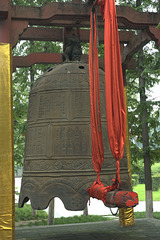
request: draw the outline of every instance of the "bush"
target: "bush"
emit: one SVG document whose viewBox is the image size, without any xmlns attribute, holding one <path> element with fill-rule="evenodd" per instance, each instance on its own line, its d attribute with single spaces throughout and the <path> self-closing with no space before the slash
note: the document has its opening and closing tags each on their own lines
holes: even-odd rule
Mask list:
<svg viewBox="0 0 160 240">
<path fill-rule="evenodd" d="M 152 177 L 152 190 L 154 191 L 158 191 L 158 190 L 160 187 L 160 173 L 155 173 Z"/>
<path fill-rule="evenodd" d="M 139 175 L 137 174 L 133 174 L 132 177 L 132 182 L 133 186 L 135 186 L 139 184 Z"/>
<path fill-rule="evenodd" d="M 25 204 L 23 208 L 18 208 L 18 206 L 16 203 L 15 208 L 15 222 L 30 220 L 37 219 L 44 219 L 48 217 L 48 215 L 45 211 L 41 210 L 38 210 L 36 216 L 37 217 L 33 217 L 32 214 L 32 210 L 31 205 L 27 204 Z"/>
<path fill-rule="evenodd" d="M 160 163 L 156 163 L 151 166 L 151 170 L 153 175 L 156 173 L 160 173 Z"/>
</svg>

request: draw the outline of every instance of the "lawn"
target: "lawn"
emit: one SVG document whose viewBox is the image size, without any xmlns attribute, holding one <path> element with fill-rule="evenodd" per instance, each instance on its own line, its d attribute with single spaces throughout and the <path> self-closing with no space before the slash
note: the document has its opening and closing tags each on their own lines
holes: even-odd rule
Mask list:
<svg viewBox="0 0 160 240">
<path fill-rule="evenodd" d="M 48 215 L 45 211 L 41 210 L 38 210 L 37 213 L 36 217 L 33 217 L 32 214 L 31 206 L 28 204 L 24 205 L 24 207 L 22 208 L 18 208 L 17 203 L 15 206 L 15 218 L 16 226 L 22 227 L 23 226 L 36 226 L 47 225 L 48 223 Z M 86 216 L 80 215 L 82 216 L 65 217 L 55 218 L 54 221 L 54 225 L 61 224 L 81 223 L 90 222 L 106 221 L 115 219 L 114 218 L 112 215 L 105 217 L 107 216 L 90 215 Z"/>
<path fill-rule="evenodd" d="M 137 193 L 138 195 L 139 201 L 145 201 L 145 184 L 138 184 L 137 186 L 133 187 L 133 191 Z M 160 201 L 160 189 L 157 191 L 153 191 L 153 201 Z"/>
</svg>

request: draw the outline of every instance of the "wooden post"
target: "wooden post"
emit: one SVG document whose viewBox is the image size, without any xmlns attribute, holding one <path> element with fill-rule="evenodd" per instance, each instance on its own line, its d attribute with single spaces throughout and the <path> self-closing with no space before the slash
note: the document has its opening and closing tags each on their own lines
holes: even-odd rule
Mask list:
<svg viewBox="0 0 160 240">
<path fill-rule="evenodd" d="M 144 161 L 145 181 L 145 187 L 146 207 L 146 218 L 153 218 L 153 205 L 152 186 L 151 167 L 150 155 L 149 146 L 149 132 L 147 118 L 148 120 L 148 115 L 146 102 L 146 98 L 145 89 L 146 91 L 145 83 L 145 79 L 143 76 L 144 67 L 143 66 L 143 51 L 142 49 L 139 53 L 138 58 L 138 63 L 139 79 L 140 99 L 141 105 L 143 105 L 143 109 L 142 109 L 140 117 L 141 117 L 142 134 L 143 148 Z"/>
<path fill-rule="evenodd" d="M 123 69 L 123 73 L 124 91 L 125 95 L 126 113 L 126 143 L 125 141 L 126 150 L 128 165 L 128 171 L 130 178 L 131 184 L 132 186 L 132 181 L 131 164 L 131 156 L 130 151 L 129 136 L 129 132 L 128 115 L 128 106 L 127 95 L 127 91 L 126 70 L 124 66 Z M 119 222 L 121 226 L 133 226 L 135 224 L 134 217 L 134 213 L 133 208 L 128 208 L 122 207 L 124 208 L 119 208 Z"/>
<path fill-rule="evenodd" d="M 87 204 L 83 212 L 83 216 L 88 216 L 88 207 Z"/>
<path fill-rule="evenodd" d="M 15 225 L 14 221 L 15 211 L 15 201 L 14 196 L 15 192 L 14 183 L 14 166 L 13 127 L 13 108 L 12 85 L 12 56 L 12 48 L 10 39 L 11 21 L 11 13 L 10 0 L 0 0 L 0 10 L 1 14 L 0 23 L 0 181 L 1 185 L 0 190 L 0 239 L 5 240 L 15 240 Z"/>
<path fill-rule="evenodd" d="M 54 199 L 52 199 L 49 205 L 48 218 L 48 225 L 53 225 L 54 223 Z"/>
<path fill-rule="evenodd" d="M 14 182 L 14 161 L 13 156 L 14 158 L 13 147 L 13 115 L 12 96 L 12 92 L 11 59 L 11 44 L 0 43 L 0 61 L 1 65 L 0 70 L 0 181 L 1 185 L 0 190 L 0 239 L 5 240 L 5 239 L 12 240 L 14 239 L 14 224 L 15 204 L 14 193 L 15 195 Z"/>
<path fill-rule="evenodd" d="M 32 217 L 36 217 L 37 211 L 34 209 L 32 209 Z"/>
</svg>

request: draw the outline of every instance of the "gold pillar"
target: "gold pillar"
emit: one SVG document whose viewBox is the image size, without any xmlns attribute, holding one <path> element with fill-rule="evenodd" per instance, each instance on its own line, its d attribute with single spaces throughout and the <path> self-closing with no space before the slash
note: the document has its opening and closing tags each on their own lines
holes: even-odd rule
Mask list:
<svg viewBox="0 0 160 240">
<path fill-rule="evenodd" d="M 126 113 L 126 141 L 125 143 L 126 147 L 126 151 L 128 163 L 128 170 L 130 178 L 131 183 L 132 185 L 132 180 L 131 165 L 131 158 L 130 151 L 129 136 L 129 131 L 128 116 L 128 108 L 127 93 L 127 88 L 125 85 L 124 90 L 125 97 Z"/>
<path fill-rule="evenodd" d="M 127 95 L 127 89 L 125 85 L 124 90 L 125 97 L 126 109 L 126 144 L 125 142 L 126 148 L 127 157 L 128 163 L 128 171 L 130 178 L 131 183 L 132 185 L 132 181 L 131 166 L 131 157 L 130 152 L 129 137 L 129 133 L 128 116 L 128 112 Z M 133 208 L 122 208 L 120 209 L 119 210 L 119 221 L 121 226 L 131 226 L 135 224 L 134 217 L 134 213 Z"/>
<path fill-rule="evenodd" d="M 0 240 L 7 240 L 14 239 L 14 214 L 15 210 L 14 201 L 14 172 L 13 149 L 13 118 L 12 109 L 13 111 L 12 102 L 12 79 L 11 75 L 12 71 L 11 66 L 11 48 L 10 44 L 4 44 L 0 43 Z"/>
<path fill-rule="evenodd" d="M 119 221 L 120 225 L 125 227 L 126 226 L 131 226 L 135 224 L 134 217 L 134 213 L 133 208 L 122 208 L 120 209 L 119 210 Z"/>
</svg>

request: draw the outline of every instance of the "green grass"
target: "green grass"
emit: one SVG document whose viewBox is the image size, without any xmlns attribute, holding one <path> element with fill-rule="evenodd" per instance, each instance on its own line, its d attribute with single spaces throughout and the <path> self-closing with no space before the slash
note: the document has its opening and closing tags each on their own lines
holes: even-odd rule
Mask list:
<svg viewBox="0 0 160 240">
<path fill-rule="evenodd" d="M 32 216 L 31 206 L 27 204 L 22 208 L 18 208 L 17 204 L 16 203 L 15 214 L 15 221 L 20 223 L 22 221 L 31 221 L 27 223 L 27 225 L 22 223 L 19 227 L 28 226 L 37 226 L 48 225 L 48 215 L 46 212 L 42 210 L 38 210 L 37 212 L 37 216 L 35 217 Z M 82 216 L 65 217 L 57 218 L 54 219 L 54 225 L 61 224 L 84 223 L 89 222 L 91 222 L 106 221 L 115 219 L 114 217 L 110 215 L 106 217 L 97 215 L 92 215 L 86 216 L 80 215 Z M 144 218 L 146 217 L 145 212 L 136 212 L 134 213 L 135 219 L 140 218 Z M 154 218 L 159 219 L 160 221 L 160 212 L 154 212 Z"/>
<path fill-rule="evenodd" d="M 33 217 L 32 214 L 32 210 L 30 205 L 29 204 L 25 204 L 23 208 L 18 208 L 18 206 L 16 203 L 15 208 L 15 222 L 23 221 L 34 220 L 46 219 L 48 218 L 48 214 L 44 211 L 42 210 L 38 210 L 37 213 L 36 217 Z"/>
<path fill-rule="evenodd" d="M 146 217 L 146 213 L 144 212 L 134 212 L 134 217 L 135 219 L 144 218 Z M 160 220 L 160 212 L 154 212 L 153 215 L 153 217 Z"/>
<path fill-rule="evenodd" d="M 65 224 L 78 223 L 93 222 L 104 221 L 113 220 L 113 217 L 109 216 L 111 217 L 106 217 L 97 215 L 93 215 L 85 216 L 81 215 L 79 216 L 67 217 L 55 218 L 55 224 Z"/>
<path fill-rule="evenodd" d="M 93 222 L 104 221 L 113 220 L 113 218 L 111 217 L 106 217 L 95 215 L 90 215 L 85 217 L 82 215 L 80 216 L 67 217 L 55 218 L 54 221 L 54 225 L 63 224 L 67 224 L 80 223 Z M 42 220 L 40 221 L 31 222 L 27 225 L 30 226 L 36 226 L 47 225 L 48 223 L 48 221 L 46 220 Z"/>
<path fill-rule="evenodd" d="M 31 205 L 27 204 L 25 204 L 23 208 L 18 208 L 17 204 L 16 203 L 15 210 L 15 222 L 28 221 L 32 221 L 28 223 L 27 226 L 36 226 L 47 225 L 48 223 L 48 215 L 45 211 L 41 210 L 38 210 L 37 213 L 36 217 L 34 217 L 32 216 L 32 212 Z M 105 221 L 112 220 L 113 218 L 112 216 L 104 217 L 105 216 L 93 215 L 86 216 L 81 215 L 81 216 L 66 217 L 56 218 L 54 219 L 54 223 L 55 225 L 60 224 L 66 224 L 79 223 L 92 222 Z M 24 226 L 23 223 L 19 226 Z M 25 225 L 26 227 L 26 224 Z"/>
<path fill-rule="evenodd" d="M 138 184 L 137 186 L 133 187 L 133 191 L 137 193 L 138 195 L 139 201 L 145 201 L 145 184 Z M 160 189 L 157 191 L 153 191 L 153 201 L 160 201 Z"/>
</svg>

